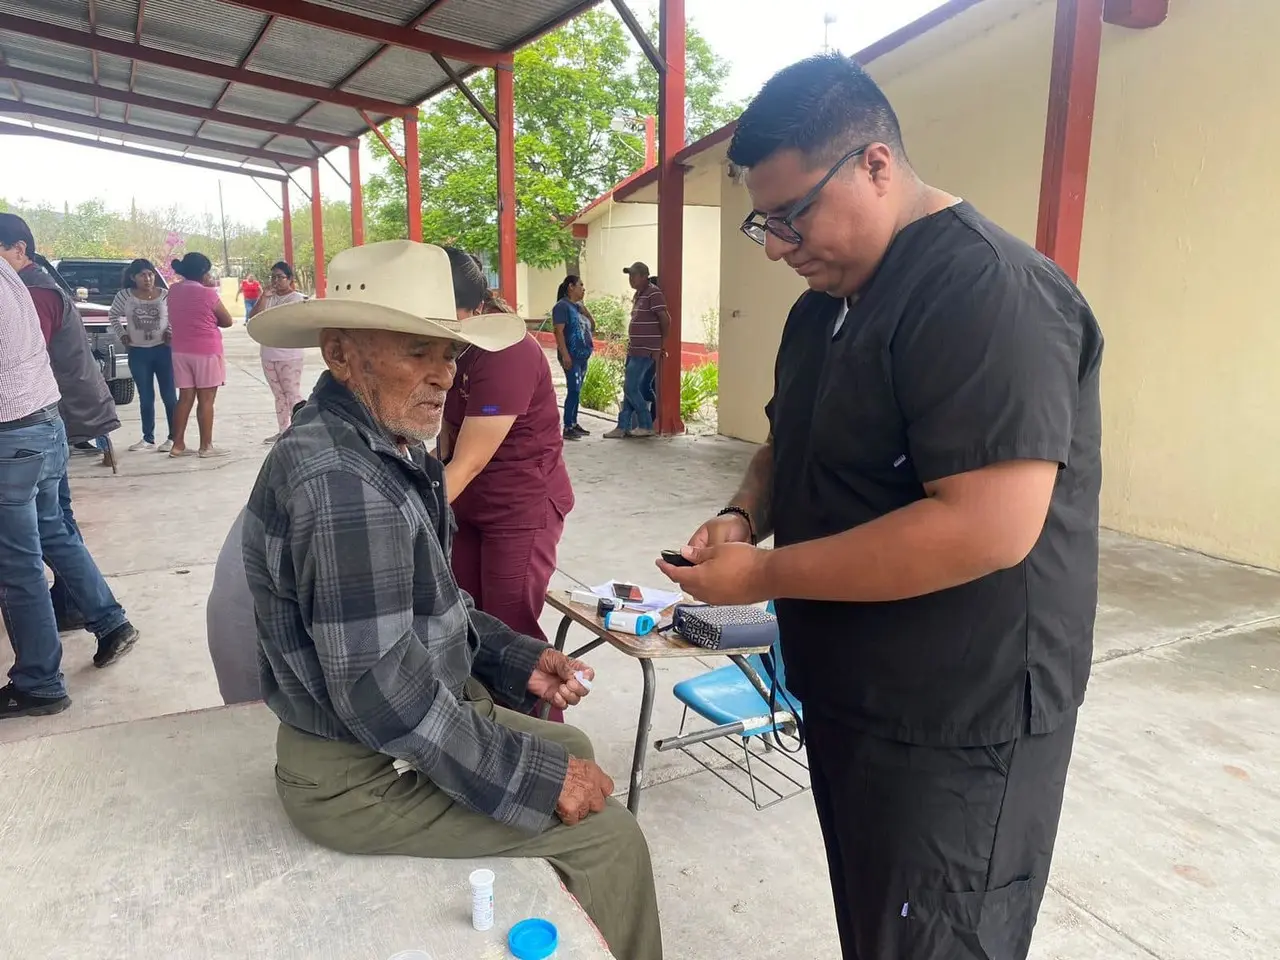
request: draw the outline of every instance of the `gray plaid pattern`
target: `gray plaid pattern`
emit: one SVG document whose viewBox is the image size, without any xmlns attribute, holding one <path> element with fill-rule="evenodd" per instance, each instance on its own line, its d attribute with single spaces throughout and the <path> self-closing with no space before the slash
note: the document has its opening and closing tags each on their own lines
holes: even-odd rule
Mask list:
<svg viewBox="0 0 1280 960">
<path fill-rule="evenodd" d="M 510 730 L 480 716 L 463 701 L 463 684 L 472 675 L 516 710 L 533 706 L 526 684 L 546 644 L 519 634 L 479 610 L 455 582 L 449 562 L 452 528 L 440 464 L 418 447 L 405 456 L 353 395 L 326 373 L 264 464 L 247 505 L 243 538 L 246 571 L 254 598 L 265 701 L 285 724 L 324 738 L 358 743 L 410 764 L 462 805 L 519 829 L 535 832 L 550 826 L 567 771 L 568 753 L 559 744 Z"/>
</svg>

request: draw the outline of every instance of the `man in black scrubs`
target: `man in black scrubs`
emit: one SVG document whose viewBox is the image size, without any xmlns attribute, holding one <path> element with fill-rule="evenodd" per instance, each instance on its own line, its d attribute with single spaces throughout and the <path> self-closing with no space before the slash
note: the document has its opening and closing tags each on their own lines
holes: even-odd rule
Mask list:
<svg viewBox="0 0 1280 960">
<path fill-rule="evenodd" d="M 772 260 L 783 259 L 810 285 L 787 317 L 776 362 L 770 440 L 755 457 L 739 492 L 684 548 L 692 568 L 661 567 L 688 592 L 715 604 L 776 599 L 789 684 L 804 704 L 814 798 L 825 840 L 843 956 L 863 960 L 1020 960 L 1026 956 L 1050 866 L 1076 721 L 1089 673 L 1097 593 L 1101 334 L 1085 300 L 1059 268 L 956 197 L 922 182 L 909 164 L 894 111 L 873 81 L 850 59 L 826 55 L 793 65 L 772 78 L 739 120 L 728 156 L 744 173 L 755 210 L 741 228 Z M 775 550 L 752 546 L 772 534 Z"/>
</svg>

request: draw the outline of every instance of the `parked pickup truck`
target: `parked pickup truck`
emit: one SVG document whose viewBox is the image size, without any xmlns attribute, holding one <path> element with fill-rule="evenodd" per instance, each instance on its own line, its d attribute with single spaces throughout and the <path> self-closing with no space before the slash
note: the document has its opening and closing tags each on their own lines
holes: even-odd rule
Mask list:
<svg viewBox="0 0 1280 960">
<path fill-rule="evenodd" d="M 73 300 L 84 324 L 92 352 L 98 361 L 116 405 L 132 403 L 135 393 L 135 384 L 130 370 L 127 351 L 118 335 L 114 332 L 108 317 L 110 299 L 118 288 L 118 280 L 105 302 L 91 302 L 87 289 L 73 287 L 54 265 L 38 254 L 35 259 Z M 92 262 L 84 260 L 67 261 L 57 262 L 81 265 Z M 121 261 L 121 266 L 114 267 L 117 277 L 129 261 Z M 107 291 L 101 289 L 97 299 L 101 300 Z M 95 261 L 106 266 L 107 261 Z M 109 261 L 113 266 L 117 261 Z"/>
</svg>

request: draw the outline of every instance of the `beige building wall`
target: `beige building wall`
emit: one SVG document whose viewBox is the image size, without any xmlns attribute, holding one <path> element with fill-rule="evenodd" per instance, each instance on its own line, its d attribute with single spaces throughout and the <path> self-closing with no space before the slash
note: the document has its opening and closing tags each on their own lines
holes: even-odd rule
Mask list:
<svg viewBox="0 0 1280 960">
<path fill-rule="evenodd" d="M 517 312 L 526 319 L 542 318 L 548 314 L 555 302 L 555 294 L 566 273 L 565 268 L 541 269 L 520 262 L 517 266 Z"/>
<path fill-rule="evenodd" d="M 900 117 L 907 151 L 923 178 L 974 203 L 984 213 L 1028 241 L 1034 243 L 1054 16 L 1053 2 L 1028 3 L 1023 0 L 987 0 L 972 12 L 871 63 L 868 71 L 881 83 Z M 745 188 L 725 175 L 722 184 L 722 252 L 719 432 L 759 443 L 766 438 L 768 426 L 762 410 L 772 393 L 773 362 L 787 312 L 807 285 L 782 263 L 769 263 L 762 248 L 743 237 L 737 228 L 752 208 Z M 698 164 L 715 162 L 725 169 L 725 147 L 700 155 Z"/>
<path fill-rule="evenodd" d="M 1151 31 L 1108 30 L 1105 35 L 1086 214 L 1081 281 L 1108 338 L 1104 366 L 1104 455 L 1103 522 L 1113 528 L 1280 570 L 1280 286 L 1275 279 L 1280 258 L 1280 195 L 1275 160 L 1280 154 L 1280 64 L 1273 52 L 1280 30 L 1280 4 L 1243 0 L 1177 0 L 1166 23 Z"/>
<path fill-rule="evenodd" d="M 1246 0 L 1178 0 L 1165 24 L 1149 31 L 1105 28 L 1080 280 L 1108 338 L 1103 377 L 1104 450 L 1103 523 L 1108 527 L 1263 566 L 1280 568 L 1280 330 L 1275 263 L 1280 262 L 1280 189 L 1274 161 L 1280 154 L 1280 65 L 1271 48 L 1280 31 L 1280 5 Z M 965 15 L 870 65 L 901 116 L 908 152 L 926 179 L 975 203 L 985 213 L 1028 241 L 1034 240 L 1053 27 L 1053 3 L 1042 0 L 987 0 L 982 22 Z M 767 263 L 760 249 L 737 236 L 737 225 L 750 209 L 746 191 L 724 177 L 720 431 L 754 441 L 764 440 L 767 426 L 761 411 L 771 392 L 773 359 L 787 310 L 804 285 L 784 267 Z"/>
<path fill-rule="evenodd" d="M 657 273 L 657 207 L 651 203 L 616 203 L 610 200 L 591 211 L 581 222 L 587 223 L 588 233 L 580 259 L 583 280 L 587 287 L 587 296 L 611 295 L 630 300 L 633 293 L 621 268 L 640 260 Z M 686 206 L 684 214 L 682 341 L 688 343 L 706 343 L 705 317 L 719 308 L 721 266 L 720 251 L 720 210 L 714 207 Z"/>
</svg>

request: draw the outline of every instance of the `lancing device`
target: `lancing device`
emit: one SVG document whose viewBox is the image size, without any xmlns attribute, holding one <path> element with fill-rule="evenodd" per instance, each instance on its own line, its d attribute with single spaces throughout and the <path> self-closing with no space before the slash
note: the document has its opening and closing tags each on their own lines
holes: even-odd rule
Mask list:
<svg viewBox="0 0 1280 960">
<path fill-rule="evenodd" d="M 606 629 L 613 632 L 643 636 L 654 630 L 656 623 L 655 619 L 649 614 L 615 610 L 604 613 L 603 622 Z"/>
</svg>

